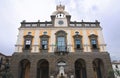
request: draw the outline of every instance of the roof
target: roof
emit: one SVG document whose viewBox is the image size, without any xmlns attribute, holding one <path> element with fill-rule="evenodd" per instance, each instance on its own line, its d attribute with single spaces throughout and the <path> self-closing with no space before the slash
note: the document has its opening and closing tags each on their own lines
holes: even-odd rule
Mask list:
<svg viewBox="0 0 120 78">
<path fill-rule="evenodd" d="M 1 55 L 6 57 L 6 55 L 5 55 L 0 52 L 0 56 Z"/>
<path fill-rule="evenodd" d="M 0 52 L 0 56 L 1 55 L 5 57 L 10 58 L 12 56 L 8 56 Z"/>
<path fill-rule="evenodd" d="M 115 64 L 120 64 L 120 60 L 114 60 L 110 63 Z"/>
</svg>

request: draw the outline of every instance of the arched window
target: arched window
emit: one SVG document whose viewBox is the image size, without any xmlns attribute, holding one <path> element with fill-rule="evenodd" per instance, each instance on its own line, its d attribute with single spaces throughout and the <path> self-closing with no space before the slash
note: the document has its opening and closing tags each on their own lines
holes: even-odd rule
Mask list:
<svg viewBox="0 0 120 78">
<path fill-rule="evenodd" d="M 83 50 L 82 41 L 82 36 L 77 33 L 73 36 L 74 40 L 74 47 L 77 53 L 78 52 L 79 52 Z"/>
<path fill-rule="evenodd" d="M 99 50 L 98 43 L 98 36 L 93 34 L 89 36 L 91 48 L 93 50 Z"/>
<path fill-rule="evenodd" d="M 48 50 L 49 38 L 49 36 L 47 35 L 43 35 L 41 36 L 40 37 L 40 50 Z"/>
<path fill-rule="evenodd" d="M 67 33 L 66 32 L 61 30 L 62 31 L 57 31 L 59 32 L 55 33 L 56 37 L 56 51 L 59 52 L 66 52 L 67 50 L 67 43 L 66 39 L 67 37 Z"/>
<path fill-rule="evenodd" d="M 60 12 L 61 13 L 59 13 L 55 16 L 58 18 L 64 18 L 65 16 L 65 14 L 64 14 Z"/>
<path fill-rule="evenodd" d="M 32 41 L 33 37 L 32 35 L 28 35 L 24 36 L 24 46 L 23 50 L 31 50 Z"/>
</svg>

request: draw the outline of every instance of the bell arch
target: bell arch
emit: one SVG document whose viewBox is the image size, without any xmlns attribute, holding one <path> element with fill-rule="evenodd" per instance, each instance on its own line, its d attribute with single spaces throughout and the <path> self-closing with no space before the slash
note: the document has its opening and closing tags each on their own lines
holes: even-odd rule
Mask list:
<svg viewBox="0 0 120 78">
<path fill-rule="evenodd" d="M 37 78 L 49 78 L 49 62 L 47 60 L 43 59 L 41 60 L 39 60 L 37 64 Z"/>
<path fill-rule="evenodd" d="M 75 61 L 75 78 L 87 78 L 86 73 L 86 64 L 84 60 L 83 59 L 79 59 Z"/>
</svg>

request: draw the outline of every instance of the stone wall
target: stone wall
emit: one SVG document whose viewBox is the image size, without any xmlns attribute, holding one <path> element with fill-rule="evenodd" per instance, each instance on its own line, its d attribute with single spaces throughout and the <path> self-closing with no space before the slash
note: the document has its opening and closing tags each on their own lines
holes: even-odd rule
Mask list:
<svg viewBox="0 0 120 78">
<path fill-rule="evenodd" d="M 83 59 L 84 60 L 86 64 L 87 78 L 94 78 L 93 72 L 93 68 L 92 64 L 93 60 L 95 60 L 97 58 L 102 60 L 104 65 L 104 78 L 107 78 L 108 76 L 108 72 L 111 68 L 112 69 L 111 61 L 110 60 L 109 53 L 105 52 L 87 52 L 83 53 L 81 52 L 70 53 L 63 55 L 59 55 L 52 53 L 27 53 L 23 52 L 25 53 L 15 53 L 12 55 L 11 64 L 11 69 L 14 76 L 14 78 L 20 78 L 20 68 L 19 70 L 20 62 L 21 60 L 25 59 L 29 60 L 31 64 L 30 69 L 30 78 L 38 78 L 36 77 L 37 73 L 37 65 L 38 61 L 42 59 L 46 59 L 49 63 L 49 78 L 50 76 L 54 76 L 54 78 L 56 78 L 59 69 L 57 65 L 58 62 L 61 61 L 61 60 L 66 62 L 65 71 L 65 72 L 69 78 L 70 78 L 71 75 L 74 75 L 75 77 L 75 61 L 79 59 Z"/>
</svg>

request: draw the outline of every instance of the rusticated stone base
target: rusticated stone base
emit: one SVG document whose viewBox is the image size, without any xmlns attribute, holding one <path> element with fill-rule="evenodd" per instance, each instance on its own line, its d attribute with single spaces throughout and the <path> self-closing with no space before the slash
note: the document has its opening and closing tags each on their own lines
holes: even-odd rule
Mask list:
<svg viewBox="0 0 120 78">
<path fill-rule="evenodd" d="M 61 62 L 61 60 L 66 62 L 65 70 L 65 74 L 66 73 L 68 78 L 72 78 L 71 77 L 75 78 L 75 61 L 79 59 L 83 59 L 84 60 L 86 64 L 86 68 L 87 78 L 94 78 L 93 67 L 93 60 L 97 58 L 102 60 L 104 65 L 104 74 L 103 78 L 108 78 L 108 71 L 112 69 L 112 67 L 109 54 L 108 52 L 74 52 L 68 53 L 64 55 L 59 55 L 52 53 L 27 53 L 29 52 L 25 53 L 25 52 L 23 53 L 15 53 L 12 55 L 11 62 L 11 70 L 14 76 L 14 78 L 20 78 L 20 68 L 19 70 L 20 62 L 21 60 L 25 59 L 29 60 L 31 65 L 30 66 L 30 78 L 37 78 L 37 64 L 39 60 L 44 59 L 48 61 L 49 63 L 49 78 L 52 77 L 56 78 L 59 71 L 59 68 L 57 64 L 60 60 Z"/>
</svg>

